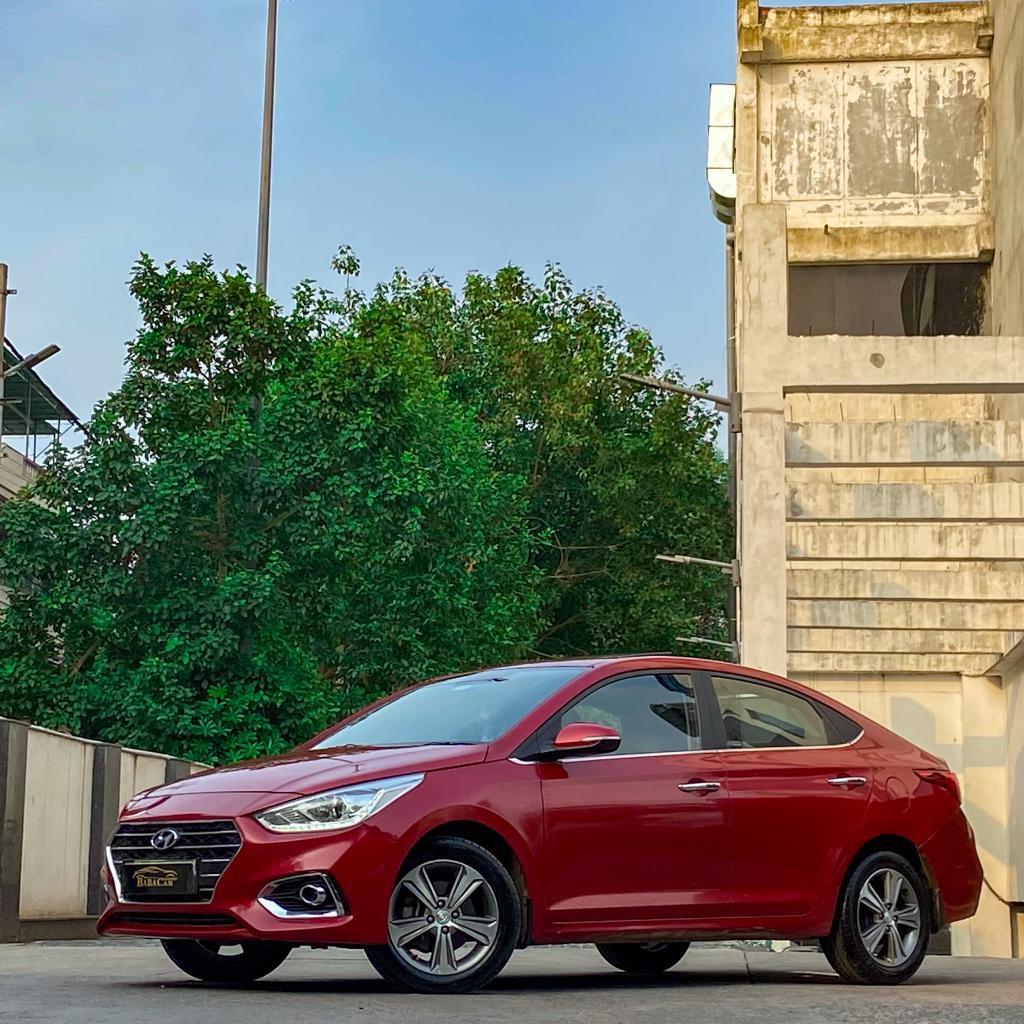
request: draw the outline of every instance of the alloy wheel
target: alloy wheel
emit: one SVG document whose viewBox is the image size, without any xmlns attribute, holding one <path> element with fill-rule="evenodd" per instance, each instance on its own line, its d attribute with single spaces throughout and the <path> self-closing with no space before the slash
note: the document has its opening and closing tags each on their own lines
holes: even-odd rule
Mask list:
<svg viewBox="0 0 1024 1024">
<path fill-rule="evenodd" d="M 388 925 L 389 945 L 402 960 L 421 973 L 437 976 L 462 974 L 478 966 L 491 954 L 498 933 L 499 919 L 498 900 L 491 886 L 481 873 L 468 865 L 452 860 L 431 860 L 413 867 L 399 881 L 392 895 Z"/>
<path fill-rule="evenodd" d="M 921 925 L 921 910 L 916 890 L 908 878 L 896 869 L 887 867 L 877 870 L 867 878 L 860 890 L 857 906 L 857 921 L 860 937 L 868 954 L 880 965 L 891 968 L 903 966 L 914 955 L 920 939 Z"/>
</svg>

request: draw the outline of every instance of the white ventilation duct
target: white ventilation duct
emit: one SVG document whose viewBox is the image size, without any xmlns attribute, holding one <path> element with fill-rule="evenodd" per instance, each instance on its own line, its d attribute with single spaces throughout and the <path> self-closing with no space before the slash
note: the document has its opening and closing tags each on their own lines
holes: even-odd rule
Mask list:
<svg viewBox="0 0 1024 1024">
<path fill-rule="evenodd" d="M 727 224 L 734 223 L 736 192 L 736 175 L 734 169 L 735 118 L 736 85 L 732 84 L 711 84 L 710 91 L 707 165 L 707 175 L 713 212 L 717 219 Z"/>
</svg>

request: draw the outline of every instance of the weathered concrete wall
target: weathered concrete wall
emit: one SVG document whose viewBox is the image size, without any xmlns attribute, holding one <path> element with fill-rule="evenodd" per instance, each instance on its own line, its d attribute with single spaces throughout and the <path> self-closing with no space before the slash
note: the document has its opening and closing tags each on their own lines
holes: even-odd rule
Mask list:
<svg viewBox="0 0 1024 1024">
<path fill-rule="evenodd" d="M 1024 334 L 1024 168 L 1024 13 L 1024 5 L 1018 0 L 991 0 L 995 32 L 991 62 L 991 101 L 993 128 L 993 209 L 995 216 L 995 253 L 992 271 L 992 328 L 995 334 Z"/>
<path fill-rule="evenodd" d="M 925 212 L 932 227 L 945 221 L 975 223 L 987 207 L 989 195 L 988 58 L 974 58 L 837 63 L 767 64 L 760 69 L 760 155 L 759 202 L 786 202 L 791 226 L 796 228 L 877 227 L 920 227 L 915 218 Z"/>
<path fill-rule="evenodd" d="M 1024 696 L 992 669 L 1024 633 L 1024 177 L 1018 173 L 1024 109 L 1024 3 L 994 0 L 996 38 L 987 2 L 770 10 L 739 0 L 736 136 L 736 360 L 740 413 L 739 533 L 741 658 L 770 669 L 778 664 L 780 642 L 789 673 L 841 698 L 946 759 L 959 774 L 990 883 L 977 918 L 954 929 L 955 952 L 1010 956 L 1012 914 L 1004 900 L 1024 899 L 1024 839 L 1015 806 L 1024 790 Z M 987 260 L 996 252 L 989 313 L 982 337 L 789 337 L 787 280 L 791 263 Z M 784 611 L 779 614 L 779 578 L 784 579 Z"/>
</svg>

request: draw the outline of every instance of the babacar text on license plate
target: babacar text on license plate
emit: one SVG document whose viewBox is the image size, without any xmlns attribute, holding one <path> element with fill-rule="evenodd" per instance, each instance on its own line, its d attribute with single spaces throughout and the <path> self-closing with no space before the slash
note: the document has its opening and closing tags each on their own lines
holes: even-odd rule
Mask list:
<svg viewBox="0 0 1024 1024">
<path fill-rule="evenodd" d="M 156 862 L 126 862 L 121 869 L 123 894 L 129 898 L 155 898 L 194 895 L 196 891 L 196 869 L 193 861 L 178 861 Z"/>
</svg>

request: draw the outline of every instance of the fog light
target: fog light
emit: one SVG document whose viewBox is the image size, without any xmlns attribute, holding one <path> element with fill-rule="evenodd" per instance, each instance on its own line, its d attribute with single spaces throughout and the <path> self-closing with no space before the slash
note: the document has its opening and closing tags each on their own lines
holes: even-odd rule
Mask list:
<svg viewBox="0 0 1024 1024">
<path fill-rule="evenodd" d="M 345 908 L 336 884 L 327 873 L 308 873 L 279 879 L 264 887 L 258 897 L 259 904 L 276 917 L 336 918 L 342 916 Z"/>
<path fill-rule="evenodd" d="M 314 908 L 319 907 L 326 903 L 329 898 L 329 894 L 324 886 L 318 883 L 308 883 L 301 886 L 298 892 L 299 899 L 308 906 Z"/>
</svg>

